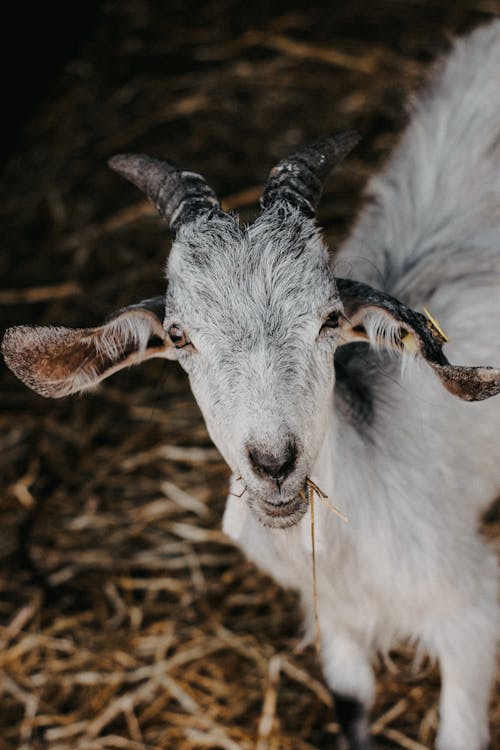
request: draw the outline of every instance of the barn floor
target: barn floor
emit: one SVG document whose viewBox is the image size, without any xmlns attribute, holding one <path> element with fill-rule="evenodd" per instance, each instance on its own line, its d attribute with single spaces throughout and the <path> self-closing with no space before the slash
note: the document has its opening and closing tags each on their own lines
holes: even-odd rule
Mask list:
<svg viewBox="0 0 500 750">
<path fill-rule="evenodd" d="M 171 363 L 154 362 L 116 376 L 91 395 L 51 403 L 25 390 L 4 368 L 0 372 L 0 750 L 192 750 L 199 748 L 290 750 L 333 748 L 337 727 L 313 649 L 300 653 L 300 616 L 295 595 L 284 592 L 247 562 L 220 531 L 228 471 L 209 439 L 183 373 Z M 5 168 L 0 207 L 2 234 L 0 309 L 3 323 L 96 324 L 117 307 L 160 293 L 169 238 L 165 228 L 136 191 L 105 167 L 108 156 L 126 150 L 169 156 L 202 173 L 244 221 L 255 214 L 259 189 L 270 167 L 292 148 L 323 131 L 356 127 L 366 137 L 326 189 L 319 216 L 333 249 L 346 234 L 368 175 L 383 162 L 406 120 L 404 101 L 424 81 L 432 60 L 460 33 L 500 13 L 500 0 L 363 1 L 302 3 L 228 0 L 103 3 L 98 25 L 76 58 L 69 62 L 29 122 Z M 414 674 L 409 648 L 402 646 L 381 666 L 373 727 L 381 748 L 431 748 L 437 721 L 438 673 L 426 663 Z M 491 712 L 494 746 L 500 744 L 500 696 L 498 691 Z M 493 518 L 485 532 L 498 543 L 500 525 Z"/>
</svg>

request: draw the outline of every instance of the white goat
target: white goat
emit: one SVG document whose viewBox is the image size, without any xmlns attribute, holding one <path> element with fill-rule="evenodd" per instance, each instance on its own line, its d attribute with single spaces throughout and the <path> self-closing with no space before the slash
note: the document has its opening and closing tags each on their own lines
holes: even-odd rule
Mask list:
<svg viewBox="0 0 500 750">
<path fill-rule="evenodd" d="M 500 25 L 498 21 L 458 42 L 427 92 L 416 102 L 411 123 L 384 172 L 369 183 L 370 199 L 333 269 L 313 216 L 324 178 L 357 141 L 353 133 L 322 139 L 281 162 L 271 173 L 262 198 L 263 212 L 251 226 L 241 228 L 236 217 L 222 212 L 216 196 L 201 177 L 145 156 L 115 156 L 110 165 L 141 188 L 177 232 L 168 263 L 168 293 L 121 311 L 100 328 L 82 329 L 16 327 L 8 331 L 2 344 L 6 362 L 22 380 L 44 396 L 59 397 L 91 386 L 122 367 L 155 356 L 177 359 L 186 370 L 213 439 L 233 471 L 232 489 L 223 526 L 249 557 L 281 583 L 301 591 L 309 635 L 314 636 L 308 504 L 303 500 L 306 478 L 311 478 L 350 518 L 346 525 L 316 502 L 318 609 L 322 635 L 321 657 L 327 682 L 335 694 L 343 749 L 364 750 L 371 746 L 366 711 L 375 696 L 371 658 L 398 638 L 410 638 L 439 659 L 442 674 L 441 719 L 437 743 L 438 750 L 484 750 L 488 742 L 488 699 L 494 675 L 498 618 L 495 559 L 477 534 L 478 515 L 500 492 L 499 398 L 485 404 L 467 404 L 455 399 L 480 400 L 500 392 L 500 370 L 478 366 L 491 358 L 500 363 L 497 329 L 500 318 Z M 452 357 L 476 367 L 453 367 L 442 354 L 443 335 L 428 319 L 404 305 L 428 306 L 450 333 Z M 402 380 L 397 356 L 402 355 L 411 380 Z M 353 274 L 360 283 L 337 277 Z"/>
</svg>

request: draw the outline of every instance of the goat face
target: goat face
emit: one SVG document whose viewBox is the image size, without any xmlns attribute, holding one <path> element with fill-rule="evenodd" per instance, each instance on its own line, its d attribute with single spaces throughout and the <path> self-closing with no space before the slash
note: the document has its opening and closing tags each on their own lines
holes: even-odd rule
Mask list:
<svg viewBox="0 0 500 750">
<path fill-rule="evenodd" d="M 122 368 L 155 356 L 177 359 L 186 370 L 211 435 L 233 471 L 243 479 L 246 499 L 263 524 L 285 527 L 296 523 L 306 511 L 303 488 L 317 458 L 332 412 L 335 346 L 359 339 L 424 358 L 451 393 L 467 400 L 480 400 L 500 392 L 500 371 L 486 367 L 457 367 L 449 364 L 441 349 L 446 337 L 433 323 L 382 292 L 350 280 L 334 278 L 326 250 L 313 218 L 325 175 L 355 144 L 357 137 L 350 133 L 320 140 L 284 160 L 272 171 L 261 200 L 263 211 L 253 225 L 242 229 L 234 217 L 222 211 L 214 193 L 200 176 L 144 156 L 116 156 L 111 165 L 144 190 L 177 234 L 169 260 L 167 297 L 154 298 L 120 311 L 100 327 L 85 329 L 19 326 L 8 330 L 1 345 L 6 363 L 21 380 L 43 396 L 60 397 L 90 387 Z"/>
<path fill-rule="evenodd" d="M 181 335 L 176 358 L 189 374 L 191 386 L 206 421 L 211 436 L 235 474 L 241 477 L 246 488 L 245 498 L 264 523 L 283 526 L 297 522 L 307 507 L 299 495 L 314 463 L 325 432 L 334 379 L 333 356 L 339 333 L 337 323 L 343 309 L 324 245 L 314 222 L 298 210 L 278 204 L 263 212 L 253 225 L 242 229 L 231 215 L 191 224 L 181 230 L 173 246 L 168 265 L 165 329 Z"/>
</svg>

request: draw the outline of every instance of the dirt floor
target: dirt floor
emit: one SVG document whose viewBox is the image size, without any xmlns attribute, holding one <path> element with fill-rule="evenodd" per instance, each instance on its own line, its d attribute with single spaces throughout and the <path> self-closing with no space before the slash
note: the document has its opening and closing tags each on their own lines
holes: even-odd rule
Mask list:
<svg viewBox="0 0 500 750">
<path fill-rule="evenodd" d="M 24 389 L 2 366 L 0 373 L 0 750 L 154 750 L 207 748 L 273 750 L 332 748 L 337 727 L 313 649 L 299 654 L 300 616 L 295 595 L 283 591 L 246 561 L 220 531 L 228 471 L 209 439 L 183 373 L 171 363 L 154 362 L 118 375 L 90 395 L 49 402 Z M 365 138 L 326 190 L 319 215 L 333 249 L 346 234 L 368 175 L 384 161 L 406 120 L 405 100 L 425 79 L 431 63 L 452 37 L 500 13 L 500 0 L 402 0 L 299 3 L 226 0 L 153 2 L 131 0 L 103 4 L 98 25 L 76 59 L 70 60 L 26 128 L 5 168 L 0 205 L 2 232 L 0 309 L 3 324 L 40 323 L 81 326 L 97 323 L 117 307 L 161 293 L 169 234 L 139 193 L 106 168 L 106 157 L 126 149 L 167 157 L 203 173 L 229 206 L 239 210 L 244 221 L 255 214 L 259 189 L 271 165 L 297 145 L 324 131 L 356 127 Z M 402 646 L 381 666 L 373 729 L 382 748 L 431 748 L 437 720 L 438 673 L 429 666 L 412 675 L 410 650 Z M 495 741 L 500 743 L 500 698 L 490 712 Z"/>
</svg>

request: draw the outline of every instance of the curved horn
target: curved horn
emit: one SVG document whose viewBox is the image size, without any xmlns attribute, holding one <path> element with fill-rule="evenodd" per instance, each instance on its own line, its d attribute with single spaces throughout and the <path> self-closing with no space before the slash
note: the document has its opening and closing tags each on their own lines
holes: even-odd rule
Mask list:
<svg viewBox="0 0 500 750">
<path fill-rule="evenodd" d="M 311 144 L 303 147 L 288 157 L 279 162 L 270 173 L 261 198 L 261 206 L 264 210 L 278 201 L 286 201 L 291 205 L 300 208 L 310 216 L 314 215 L 321 193 L 324 181 L 331 170 L 343 160 L 360 139 L 359 133 L 352 131 L 348 131 L 331 136 L 323 136 Z"/>
<path fill-rule="evenodd" d="M 202 176 L 196 173 L 181 170 L 166 162 L 141 154 L 121 154 L 113 157 L 108 161 L 110 167 L 137 186 L 146 195 L 156 208 L 161 216 L 167 220 L 171 228 L 176 231 L 184 224 L 193 221 L 200 215 L 214 211 L 220 210 L 220 203 L 214 192 L 208 185 Z"/>
</svg>

